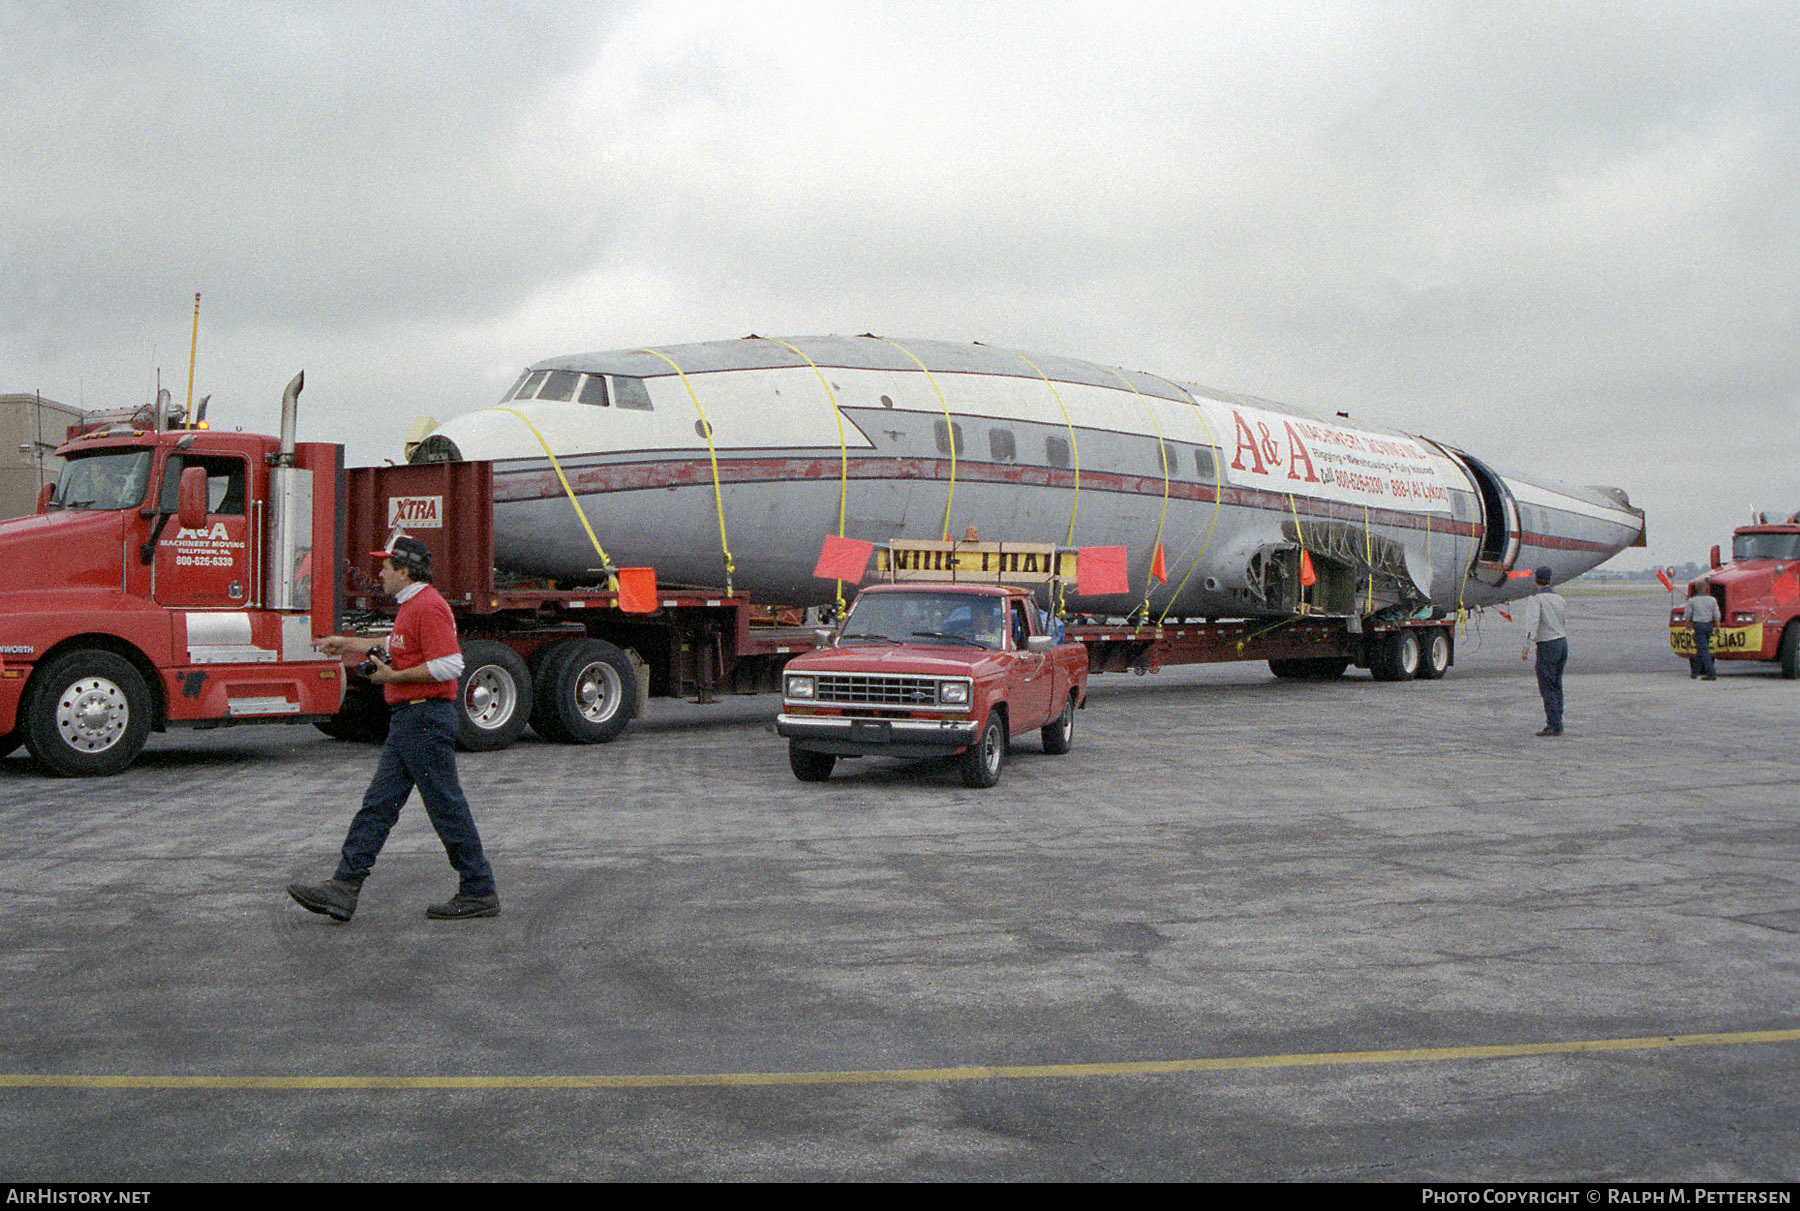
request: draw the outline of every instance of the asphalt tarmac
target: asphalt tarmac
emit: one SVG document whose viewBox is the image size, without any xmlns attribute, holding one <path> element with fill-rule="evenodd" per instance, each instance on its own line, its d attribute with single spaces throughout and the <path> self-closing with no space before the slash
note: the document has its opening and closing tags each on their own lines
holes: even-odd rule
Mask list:
<svg viewBox="0 0 1800 1211">
<path fill-rule="evenodd" d="M 1766 665 L 1725 664 L 1719 682 L 1694 682 L 1667 649 L 1663 592 L 1572 595 L 1567 736 L 1548 740 L 1519 628 L 1492 614 L 1459 640 L 1458 664 L 1441 683 L 1278 683 L 1259 665 L 1098 678 L 1066 757 L 1019 738 L 997 789 L 965 790 L 949 763 L 844 762 L 824 785 L 793 780 L 768 696 L 707 707 L 661 701 L 617 743 L 583 749 L 526 742 L 461 763 L 505 904 L 498 919 L 438 923 L 422 911 L 455 883 L 421 808 L 409 805 L 348 925 L 303 912 L 282 887 L 326 877 L 377 752 L 293 726 L 166 734 L 124 776 L 88 782 L 42 778 L 21 754 L 0 763 L 0 1177 L 11 1181 L 812 1179 L 1021 1180 L 1795 1181 L 1800 1178 L 1800 869 L 1791 736 L 1800 689 Z"/>
</svg>

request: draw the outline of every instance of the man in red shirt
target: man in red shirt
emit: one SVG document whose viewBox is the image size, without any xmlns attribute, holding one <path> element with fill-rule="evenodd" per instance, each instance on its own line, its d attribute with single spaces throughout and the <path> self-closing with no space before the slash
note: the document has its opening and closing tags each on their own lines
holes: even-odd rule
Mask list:
<svg viewBox="0 0 1800 1211">
<path fill-rule="evenodd" d="M 375 666 L 369 680 L 382 685 L 391 713 L 388 735 L 375 775 L 350 826 L 334 878 L 322 884 L 290 884 L 288 893 L 306 909 L 346 922 L 353 914 L 360 888 L 415 785 L 460 881 L 458 891 L 448 902 L 428 906 L 427 916 L 442 919 L 492 917 L 500 912 L 496 886 L 457 773 L 454 744 L 462 660 L 453 614 L 442 596 L 431 585 L 430 551 L 421 540 L 401 535 L 380 553 L 382 589 L 400 604 L 391 634 L 384 641 L 346 636 L 326 636 L 315 645 L 328 656 L 367 655 Z"/>
</svg>

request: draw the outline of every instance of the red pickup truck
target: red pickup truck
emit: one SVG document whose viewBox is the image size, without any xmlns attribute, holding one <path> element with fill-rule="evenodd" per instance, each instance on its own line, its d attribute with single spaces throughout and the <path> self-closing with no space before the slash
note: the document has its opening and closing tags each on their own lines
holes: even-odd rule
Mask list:
<svg viewBox="0 0 1800 1211">
<path fill-rule="evenodd" d="M 999 781 L 1010 737 L 1037 727 L 1046 753 L 1066 753 L 1072 743 L 1075 710 L 1086 702 L 1089 662 L 1082 644 L 1053 639 L 1032 595 L 1017 587 L 960 584 L 908 583 L 871 586 L 859 594 L 829 645 L 789 661 L 783 675 L 783 708 L 776 731 L 789 740 L 791 768 L 801 781 L 827 780 L 838 757 L 877 755 L 900 757 L 958 756 L 962 781 L 970 787 L 991 787 Z"/>
</svg>

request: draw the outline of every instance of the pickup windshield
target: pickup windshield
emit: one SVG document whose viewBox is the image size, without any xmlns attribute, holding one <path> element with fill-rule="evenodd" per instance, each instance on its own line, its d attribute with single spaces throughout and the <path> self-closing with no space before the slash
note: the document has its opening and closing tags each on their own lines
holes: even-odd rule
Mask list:
<svg viewBox="0 0 1800 1211">
<path fill-rule="evenodd" d="M 1741 561 L 1755 559 L 1800 559 L 1800 535 L 1781 533 L 1755 533 L 1735 535 L 1733 542 L 1733 561 Z"/>
<path fill-rule="evenodd" d="M 922 640 L 995 649 L 1004 647 L 1003 600 L 994 596 L 949 592 L 866 593 L 857 599 L 841 630 L 840 643 L 874 642 L 917 643 Z"/>
<path fill-rule="evenodd" d="M 51 506 L 65 509 L 120 510 L 137 507 L 142 504 L 149 481 L 152 451 L 146 449 L 97 451 L 90 454 L 71 456 L 65 463 L 56 489 L 50 501 Z"/>
</svg>

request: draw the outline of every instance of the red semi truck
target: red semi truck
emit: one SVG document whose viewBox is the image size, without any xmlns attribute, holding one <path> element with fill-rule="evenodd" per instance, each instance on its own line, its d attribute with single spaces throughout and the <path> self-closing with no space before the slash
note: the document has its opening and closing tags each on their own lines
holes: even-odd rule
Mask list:
<svg viewBox="0 0 1800 1211">
<path fill-rule="evenodd" d="M 465 655 L 459 744 L 468 749 L 496 749 L 514 741 L 529 721 L 547 737 L 580 743 L 612 739 L 628 724 L 643 685 L 651 693 L 698 696 L 773 689 L 787 656 L 813 646 L 806 628 L 759 625 L 747 597 L 715 591 L 658 591 L 653 584 L 575 591 L 509 579 L 493 567 L 491 463 L 462 463 L 344 469 L 342 446 L 293 440 L 300 377 L 284 395 L 281 437 L 188 428 L 159 404 L 142 416 L 82 432 L 57 452 L 66 461 L 58 483 L 46 487 L 34 516 L 0 523 L 0 755 L 24 744 L 44 767 L 63 776 L 106 775 L 129 767 L 153 730 L 263 722 L 314 723 L 334 735 L 381 735 L 387 719 L 377 689 L 314 649 L 316 637 L 345 630 L 378 633 L 391 623 L 391 608 L 378 599 L 369 555 L 398 523 L 433 549 L 435 582 L 458 614 Z"/>
<path fill-rule="evenodd" d="M 1784 679 L 1800 678 L 1800 513 L 1772 521 L 1765 513 L 1754 523 L 1734 530 L 1730 563 L 1722 561 L 1720 547 L 1713 546 L 1710 556 L 1711 571 L 1689 583 L 1690 594 L 1695 587 L 1716 597 L 1722 615 L 1711 642 L 1716 659 L 1778 662 Z M 1682 604 L 1676 603 L 1670 611 L 1670 642 L 1673 653 L 1685 658 L 1695 655 L 1693 627 L 1682 619 Z"/>
</svg>

